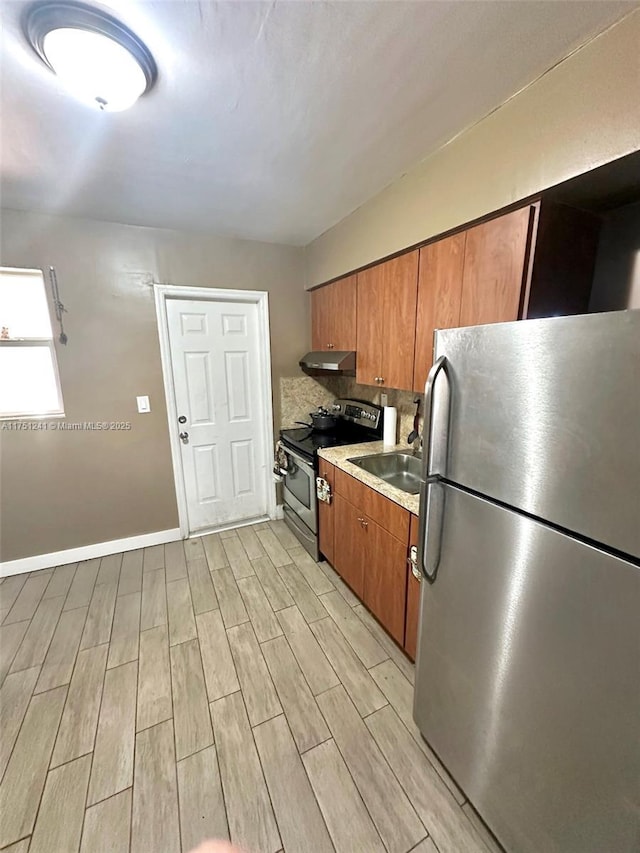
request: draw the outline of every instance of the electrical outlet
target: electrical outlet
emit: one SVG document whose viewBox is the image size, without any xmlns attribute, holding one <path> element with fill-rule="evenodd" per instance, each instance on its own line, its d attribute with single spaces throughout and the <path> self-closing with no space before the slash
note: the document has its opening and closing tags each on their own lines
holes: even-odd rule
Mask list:
<svg viewBox="0 0 640 853">
<path fill-rule="evenodd" d="M 384 407 L 388 405 L 388 395 L 385 393 L 381 393 L 380 398 L 380 405 Z"/>
<path fill-rule="evenodd" d="M 145 395 L 146 396 L 136 396 L 138 413 L 148 413 L 151 411 L 149 397 Z"/>
</svg>

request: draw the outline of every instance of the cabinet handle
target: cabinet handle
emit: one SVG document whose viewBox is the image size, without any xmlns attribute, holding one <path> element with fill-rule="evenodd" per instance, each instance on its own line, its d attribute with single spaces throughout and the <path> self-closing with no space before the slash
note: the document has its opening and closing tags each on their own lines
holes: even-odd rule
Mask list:
<svg viewBox="0 0 640 853">
<path fill-rule="evenodd" d="M 367 521 L 363 519 L 362 525 L 366 530 L 368 527 L 368 523 Z"/>
<path fill-rule="evenodd" d="M 360 524 L 362 525 L 363 521 L 364 523 L 364 518 L 360 517 L 357 518 L 357 519 Z"/>
<path fill-rule="evenodd" d="M 379 383 L 382 384 L 384 383 L 384 377 L 379 377 Z"/>
</svg>

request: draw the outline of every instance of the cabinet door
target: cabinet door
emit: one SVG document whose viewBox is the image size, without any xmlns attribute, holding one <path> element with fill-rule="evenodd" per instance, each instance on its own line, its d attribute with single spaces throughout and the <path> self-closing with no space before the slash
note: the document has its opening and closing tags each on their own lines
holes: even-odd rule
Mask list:
<svg viewBox="0 0 640 853">
<path fill-rule="evenodd" d="M 362 515 L 361 511 L 337 494 L 334 499 L 334 566 L 336 570 L 359 598 L 363 599 L 364 584 L 363 579 L 365 552 L 365 530 L 361 523 Z"/>
<path fill-rule="evenodd" d="M 476 325 L 517 320 L 519 316 L 521 299 L 528 256 L 530 222 L 532 215 L 532 207 L 528 206 L 469 229 L 466 233 L 466 239 L 460 320 L 460 326 Z"/>
<path fill-rule="evenodd" d="M 311 347 L 313 351 L 323 351 L 329 349 L 331 333 L 330 328 L 330 298 L 329 287 L 325 286 L 311 292 L 311 322 L 312 326 L 311 335 Z"/>
<path fill-rule="evenodd" d="M 420 249 L 416 326 L 416 336 L 413 379 L 413 390 L 423 393 L 428 373 L 432 364 L 433 356 L 433 337 L 435 329 L 454 328 L 459 325 L 460 315 L 466 233 L 463 232 L 435 242 Z"/>
<path fill-rule="evenodd" d="M 380 265 L 384 283 L 382 314 L 383 316 L 382 365 L 380 386 L 409 390 L 413 389 L 413 375 L 415 340 L 419 253 L 417 250 L 398 257 Z"/>
<path fill-rule="evenodd" d="M 379 385 L 378 379 L 382 374 L 382 356 L 383 316 L 385 297 L 385 279 L 381 264 L 357 274 L 357 336 L 356 379 L 357 383 L 368 385 Z"/>
<path fill-rule="evenodd" d="M 400 540 L 406 541 L 409 534 L 410 512 L 368 486 L 340 469 L 335 469 L 334 474 L 336 492 L 353 505 L 360 509 L 363 516 L 365 515 Z"/>
<path fill-rule="evenodd" d="M 335 502 L 336 498 L 334 488 L 334 466 L 320 458 L 319 461 L 319 476 L 325 479 L 330 484 L 332 495 L 332 500 L 330 504 L 318 500 L 318 528 L 319 546 L 320 550 L 326 559 L 333 565 L 334 563 L 334 532 Z"/>
<path fill-rule="evenodd" d="M 329 339 L 333 349 L 343 351 L 352 351 L 356 350 L 357 331 L 356 327 L 357 305 L 357 289 L 356 276 L 354 275 L 340 280 L 328 286 L 328 294 L 330 325 Z"/>
<path fill-rule="evenodd" d="M 403 644 L 406 600 L 407 567 L 406 563 L 407 553 L 406 542 L 397 539 L 368 518 L 365 518 L 365 537 L 366 541 L 364 575 L 364 602 L 383 626 L 399 644 Z"/>
<path fill-rule="evenodd" d="M 410 565 L 408 565 L 407 598 L 404 644 L 405 652 L 415 661 L 417 646 L 417 637 L 420 607 L 421 581 L 414 576 Z M 418 545 L 418 517 L 412 514 L 411 522 L 409 547 Z"/>
</svg>

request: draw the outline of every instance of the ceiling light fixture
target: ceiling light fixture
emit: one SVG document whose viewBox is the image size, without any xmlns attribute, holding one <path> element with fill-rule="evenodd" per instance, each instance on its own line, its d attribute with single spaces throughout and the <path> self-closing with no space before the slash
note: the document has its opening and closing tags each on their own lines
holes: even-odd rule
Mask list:
<svg viewBox="0 0 640 853">
<path fill-rule="evenodd" d="M 84 102 L 105 111 L 120 111 L 131 107 L 140 96 L 151 89 L 157 77 L 157 66 L 148 48 L 131 30 L 107 12 L 72 0 L 46 0 L 28 7 L 23 22 L 23 30 L 33 49 L 73 95 Z"/>
</svg>

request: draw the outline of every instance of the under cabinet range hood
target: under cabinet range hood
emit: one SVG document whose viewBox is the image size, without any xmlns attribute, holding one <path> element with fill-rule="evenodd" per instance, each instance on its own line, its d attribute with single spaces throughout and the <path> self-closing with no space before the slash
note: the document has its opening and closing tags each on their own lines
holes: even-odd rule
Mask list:
<svg viewBox="0 0 640 853">
<path fill-rule="evenodd" d="M 308 353 L 300 360 L 299 365 L 304 371 L 312 373 L 321 372 L 327 372 L 338 373 L 346 375 L 355 375 L 356 359 L 356 353 L 353 351 L 338 351 L 331 350 L 327 351 L 313 351 Z"/>
</svg>

